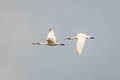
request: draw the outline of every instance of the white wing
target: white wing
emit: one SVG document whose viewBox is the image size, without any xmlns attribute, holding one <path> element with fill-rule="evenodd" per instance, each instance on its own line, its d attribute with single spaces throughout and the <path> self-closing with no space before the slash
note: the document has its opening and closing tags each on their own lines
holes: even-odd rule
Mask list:
<svg viewBox="0 0 120 80">
<path fill-rule="evenodd" d="M 55 30 L 50 30 L 47 37 L 48 43 L 56 43 L 56 37 L 54 31 Z"/>
<path fill-rule="evenodd" d="M 81 55 L 83 49 L 86 41 L 86 38 L 81 37 L 77 39 L 77 45 L 76 43 L 77 50 L 77 54 L 80 55 Z"/>
</svg>

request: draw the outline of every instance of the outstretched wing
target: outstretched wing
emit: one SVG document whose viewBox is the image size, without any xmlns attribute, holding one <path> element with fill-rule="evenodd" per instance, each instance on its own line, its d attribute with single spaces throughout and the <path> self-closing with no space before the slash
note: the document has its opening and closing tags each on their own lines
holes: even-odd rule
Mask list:
<svg viewBox="0 0 120 80">
<path fill-rule="evenodd" d="M 85 38 L 82 37 L 78 38 L 76 46 L 77 48 L 77 54 L 80 55 L 81 55 L 82 52 L 86 41 L 86 38 Z"/>
<path fill-rule="evenodd" d="M 48 43 L 56 43 L 56 37 L 53 29 L 49 29 L 48 35 L 47 38 Z"/>
</svg>

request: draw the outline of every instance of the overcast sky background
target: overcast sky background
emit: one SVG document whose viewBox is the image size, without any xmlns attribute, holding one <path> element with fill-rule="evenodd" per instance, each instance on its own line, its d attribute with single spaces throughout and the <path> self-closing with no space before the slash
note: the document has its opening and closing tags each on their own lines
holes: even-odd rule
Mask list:
<svg viewBox="0 0 120 80">
<path fill-rule="evenodd" d="M 120 80 L 120 35 L 119 37 L 120 31 L 120 0 L 0 0 L 0 80 Z M 95 40 L 87 40 L 82 56 L 77 56 L 75 50 L 76 49 L 75 45 L 75 41 L 64 41 L 65 37 L 74 36 L 79 32 L 89 34 L 87 35 L 95 36 Z M 54 28 L 58 42 L 66 43 L 66 46 L 58 46 L 54 47 L 44 46 L 32 46 L 31 43 L 36 41 L 40 41 L 42 42 L 46 41 L 47 34 L 50 27 Z"/>
</svg>

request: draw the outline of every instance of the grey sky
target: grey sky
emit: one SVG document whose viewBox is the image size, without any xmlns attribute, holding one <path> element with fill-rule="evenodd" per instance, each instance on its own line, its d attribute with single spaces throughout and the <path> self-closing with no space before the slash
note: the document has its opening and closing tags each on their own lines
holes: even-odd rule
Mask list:
<svg viewBox="0 0 120 80">
<path fill-rule="evenodd" d="M 0 3 L 0 80 L 74 80 L 72 79 L 79 80 L 111 80 L 115 79 L 116 80 L 120 80 L 120 36 L 119 38 L 120 30 L 120 1 L 118 0 L 58 0 L 60 1 L 54 0 L 1 0 Z M 83 52 L 82 56 L 77 56 L 75 52 L 75 41 L 64 41 L 65 37 L 74 36 L 79 32 L 88 34 L 96 37 L 96 40 L 88 40 Z M 65 43 L 66 45 L 65 47 L 57 46 L 58 47 L 40 46 L 32 46 L 31 43 L 35 41 L 39 41 L 44 42 L 46 39 L 49 27 L 53 27 L 55 30 L 58 43 L 59 42 Z"/>
</svg>

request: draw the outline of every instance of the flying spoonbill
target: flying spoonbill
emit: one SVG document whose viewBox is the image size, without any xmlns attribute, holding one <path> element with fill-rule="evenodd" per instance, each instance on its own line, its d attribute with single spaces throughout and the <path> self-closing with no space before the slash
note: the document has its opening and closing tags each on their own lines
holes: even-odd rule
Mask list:
<svg viewBox="0 0 120 80">
<path fill-rule="evenodd" d="M 94 37 L 88 36 L 87 35 L 82 33 L 78 33 L 77 36 L 73 37 L 66 38 L 69 40 L 77 40 L 76 46 L 77 54 L 77 55 L 81 55 L 82 52 L 86 41 L 86 39 L 94 39 Z"/>
<path fill-rule="evenodd" d="M 47 37 L 47 41 L 43 43 L 41 42 L 35 42 L 31 44 L 34 45 L 43 45 L 54 46 L 59 45 L 64 46 L 66 44 L 58 43 L 56 41 L 56 37 L 53 29 L 51 28 L 50 27 Z"/>
</svg>

